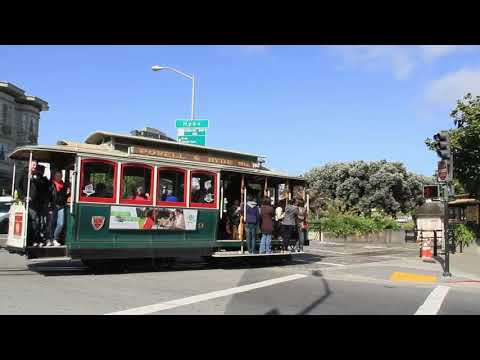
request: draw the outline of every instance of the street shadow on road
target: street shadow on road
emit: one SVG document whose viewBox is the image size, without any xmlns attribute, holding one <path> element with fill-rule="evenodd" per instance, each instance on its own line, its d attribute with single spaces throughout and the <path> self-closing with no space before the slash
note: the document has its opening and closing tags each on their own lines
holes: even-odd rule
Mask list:
<svg viewBox="0 0 480 360">
<path fill-rule="evenodd" d="M 127 262 L 123 261 L 109 262 L 102 264 L 94 269 L 84 266 L 81 261 L 73 260 L 54 260 L 39 262 L 27 265 L 28 270 L 47 276 L 63 276 L 100 275 L 110 275 L 132 273 L 169 272 L 176 271 L 202 271 L 216 269 L 228 270 L 245 269 L 256 269 L 297 265 L 304 265 L 320 261 L 326 257 L 322 256 L 309 254 L 298 254 L 291 258 L 281 258 L 277 257 L 261 258 L 232 258 L 228 259 L 220 258 L 211 258 L 208 262 L 201 258 L 191 259 L 187 259 L 179 258 L 175 261 L 167 262 L 160 261 L 156 262 L 146 259 L 142 261 L 133 261 Z"/>
<path fill-rule="evenodd" d="M 322 272 L 319 270 L 317 270 L 312 273 L 312 275 L 320 277 L 324 288 L 324 294 L 319 298 L 294 315 L 307 315 L 316 308 L 328 298 L 333 293 L 331 290 L 327 280 L 323 276 Z M 274 308 L 263 315 L 282 315 L 280 311 L 276 308 Z"/>
</svg>

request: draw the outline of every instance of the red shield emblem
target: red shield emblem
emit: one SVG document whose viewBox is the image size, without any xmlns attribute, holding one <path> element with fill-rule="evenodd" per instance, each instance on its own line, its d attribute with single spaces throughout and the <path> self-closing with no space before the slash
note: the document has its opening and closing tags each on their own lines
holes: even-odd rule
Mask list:
<svg viewBox="0 0 480 360">
<path fill-rule="evenodd" d="M 92 216 L 91 221 L 92 226 L 95 231 L 96 231 L 100 230 L 103 226 L 105 222 L 105 217 L 103 216 Z"/>
</svg>

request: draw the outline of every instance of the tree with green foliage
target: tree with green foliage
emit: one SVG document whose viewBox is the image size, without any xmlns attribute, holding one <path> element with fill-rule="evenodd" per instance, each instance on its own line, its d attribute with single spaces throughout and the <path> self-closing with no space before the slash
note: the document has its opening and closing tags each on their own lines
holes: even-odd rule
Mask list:
<svg viewBox="0 0 480 360">
<path fill-rule="evenodd" d="M 468 247 L 471 244 L 476 240 L 476 236 L 474 232 L 467 226 L 463 224 L 456 224 L 452 226 L 454 229 L 453 234 L 456 244 L 460 246 L 460 250 L 461 254 L 463 251 L 463 247 L 466 246 Z"/>
<path fill-rule="evenodd" d="M 448 130 L 450 141 L 450 148 L 453 155 L 454 171 L 454 177 L 458 182 L 456 185 L 456 190 L 464 190 L 476 197 L 480 197 L 480 96 L 473 96 L 469 93 L 461 99 L 457 101 L 457 105 L 452 111 L 450 115 L 453 119 L 456 128 Z M 430 150 L 434 150 L 434 141 L 429 138 L 424 141 Z"/>
<path fill-rule="evenodd" d="M 305 174 L 308 189 L 310 196 L 310 207 L 318 214 L 320 210 L 328 200 L 337 200 L 344 204 L 345 211 L 351 211 L 368 216 L 372 214 L 373 209 L 394 217 L 399 213 L 408 213 L 424 202 L 423 195 L 423 185 L 433 183 L 433 178 L 422 176 L 408 172 L 403 164 L 399 162 L 389 162 L 382 160 L 373 162 L 357 161 L 346 163 L 329 163 L 323 166 L 314 168 Z"/>
</svg>

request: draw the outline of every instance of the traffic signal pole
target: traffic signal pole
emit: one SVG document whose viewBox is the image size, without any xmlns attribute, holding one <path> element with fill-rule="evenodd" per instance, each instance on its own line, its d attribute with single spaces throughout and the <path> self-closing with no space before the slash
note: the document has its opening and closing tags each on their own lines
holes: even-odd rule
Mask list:
<svg viewBox="0 0 480 360">
<path fill-rule="evenodd" d="M 449 136 L 447 131 L 441 131 L 433 136 L 435 143 L 435 149 L 438 156 L 443 160 L 439 162 L 438 175 L 438 181 L 443 183 L 444 191 L 443 197 L 444 203 L 444 228 L 445 260 L 443 277 L 452 276 L 450 272 L 450 261 L 449 256 L 450 252 L 449 229 L 448 230 L 449 220 L 448 202 L 449 198 L 449 187 L 453 185 L 453 155 L 450 149 L 449 142 Z"/>
<path fill-rule="evenodd" d="M 449 218 L 448 205 L 449 195 L 448 190 L 449 186 L 448 181 L 445 185 L 444 198 L 444 230 L 445 256 L 445 260 L 443 276 L 446 277 L 450 277 L 452 276 L 450 272 L 450 261 L 449 256 L 450 250 L 449 233 L 448 228 Z"/>
</svg>

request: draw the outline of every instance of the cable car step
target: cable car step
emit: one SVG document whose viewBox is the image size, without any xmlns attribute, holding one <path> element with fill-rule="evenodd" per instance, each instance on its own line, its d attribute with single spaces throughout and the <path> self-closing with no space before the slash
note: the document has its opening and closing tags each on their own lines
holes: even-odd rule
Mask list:
<svg viewBox="0 0 480 360">
<path fill-rule="evenodd" d="M 27 247 L 26 252 L 28 259 L 41 258 L 48 258 L 67 257 L 67 247 L 65 246 L 53 246 L 51 247 Z"/>
</svg>

